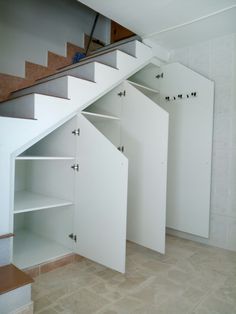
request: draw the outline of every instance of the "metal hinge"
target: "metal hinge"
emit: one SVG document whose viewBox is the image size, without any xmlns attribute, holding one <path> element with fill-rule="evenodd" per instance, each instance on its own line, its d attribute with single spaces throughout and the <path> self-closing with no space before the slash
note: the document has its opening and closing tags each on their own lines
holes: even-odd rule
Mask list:
<svg viewBox="0 0 236 314">
<path fill-rule="evenodd" d="M 72 169 L 76 171 L 79 171 L 79 164 L 75 164 L 71 166 Z"/>
<path fill-rule="evenodd" d="M 122 91 L 117 94 L 118 96 L 123 97 L 121 96 L 126 96 L 126 91 L 125 89 L 122 93 Z"/>
<path fill-rule="evenodd" d="M 77 236 L 72 233 L 67 236 L 73 240 L 75 241 L 73 242 L 77 242 Z"/>
<path fill-rule="evenodd" d="M 77 135 L 79 136 L 80 134 L 80 128 L 74 130 L 73 129 L 72 134 Z"/>
</svg>

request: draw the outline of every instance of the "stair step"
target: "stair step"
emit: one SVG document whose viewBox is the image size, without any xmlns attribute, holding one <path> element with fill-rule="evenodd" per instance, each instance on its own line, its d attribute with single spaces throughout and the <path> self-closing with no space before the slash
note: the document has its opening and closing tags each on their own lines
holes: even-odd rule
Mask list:
<svg viewBox="0 0 236 314">
<path fill-rule="evenodd" d="M 63 66 L 67 66 L 71 64 L 72 63 L 70 59 L 69 61 L 68 58 L 54 53 L 50 51 L 48 51 L 48 68 L 49 68 L 55 71 L 59 68 Z"/>
<path fill-rule="evenodd" d="M 38 82 L 28 87 L 20 89 L 12 93 L 10 99 L 15 99 L 15 98 L 27 95 L 34 94 L 41 94 L 49 96 L 51 96 L 59 98 L 68 99 L 67 97 L 68 93 L 68 89 L 67 78 L 69 77 L 73 77 L 79 80 L 82 82 L 93 85 L 95 83 L 91 81 L 86 80 L 79 78 L 76 76 L 64 74 L 65 75 L 63 75 L 59 77 L 52 77 L 48 78 L 41 82 Z"/>
<path fill-rule="evenodd" d="M 139 41 L 141 44 L 141 39 L 138 35 L 134 35 L 134 36 L 121 40 L 118 42 L 113 43 L 99 49 L 95 51 L 91 52 L 91 56 L 93 56 L 95 54 L 101 53 L 106 51 L 106 52 L 111 50 L 118 49 L 124 52 L 126 52 L 134 56 L 136 56 L 135 50 L 136 42 L 137 41 Z M 126 48 L 128 43 L 129 44 L 132 43 L 133 43 L 134 49 L 130 50 L 130 46 L 129 48 Z"/>
<path fill-rule="evenodd" d="M 119 50 L 115 49 L 115 50 L 110 51 L 107 53 L 102 53 L 93 57 L 88 57 L 75 64 L 73 64 L 58 70 L 55 74 L 48 75 L 48 76 L 42 79 L 36 80 L 39 82 L 45 82 L 47 78 L 56 78 L 61 76 L 61 74 L 74 75 L 81 78 L 94 81 L 95 77 L 95 73 L 91 78 L 91 73 L 89 69 L 86 74 L 85 66 L 88 66 L 89 64 L 93 65 L 95 63 L 99 63 L 108 67 L 118 70 L 118 60 L 117 56 L 119 53 L 123 53 L 129 56 L 129 57 L 136 58 L 132 56 Z"/>
<path fill-rule="evenodd" d="M 54 70 L 44 66 L 26 61 L 25 64 L 25 76 L 26 80 L 34 81 L 37 79 L 44 77 L 53 73 L 54 71 Z"/>
<path fill-rule="evenodd" d="M 67 100 L 68 100 L 70 99 L 65 97 L 59 96 L 58 96 L 54 94 L 38 93 L 32 92 L 30 93 L 19 95 L 12 94 L 11 98 L 8 99 L 4 101 L 0 102 L 0 109 L 3 104 L 8 103 L 19 98 L 27 96 L 34 95 L 34 94 L 47 96 L 59 98 Z M 27 87 L 23 89 L 29 88 L 31 87 Z"/>
<path fill-rule="evenodd" d="M 1 277 L 0 284 L 0 294 L 3 294 L 11 291 L 21 287 L 32 283 L 33 279 L 28 275 L 22 271 L 12 264 L 8 264 L 10 265 L 2 266 L 0 268 L 0 279 Z"/>
<path fill-rule="evenodd" d="M 36 80 L 41 82 L 43 81 L 49 77 L 60 77 L 56 74 L 61 73 L 65 73 L 75 75 L 75 73 L 67 72 L 65 72 L 82 66 L 88 64 L 92 62 L 99 62 L 103 64 L 117 69 L 117 54 L 118 52 L 122 52 L 134 58 L 136 58 L 136 48 L 137 40 L 131 40 L 121 44 L 117 47 L 100 51 L 94 53 L 81 60 L 80 62 L 66 66 L 67 67 L 63 66 L 59 68 L 58 68 L 57 72 L 50 75 L 48 75 L 42 79 L 40 79 Z M 88 77 L 81 77 L 82 78 L 88 79 Z M 84 52 L 83 48 L 80 52 Z M 78 76 L 80 78 L 79 74 L 76 70 Z"/>
<path fill-rule="evenodd" d="M 32 92 L 30 93 L 21 95 L 17 95 L 15 98 L 9 99 L 5 101 L 0 104 L 0 116 L 3 117 L 8 117 L 22 119 L 32 120 L 36 120 L 35 116 L 36 114 L 36 109 L 35 107 L 36 101 L 40 96 L 44 97 L 46 96 L 47 97 L 45 101 L 47 101 L 53 98 L 54 99 L 58 101 L 65 100 L 69 101 L 68 100 L 68 98 L 62 97 L 56 95 L 44 93 L 40 93 Z"/>
<path fill-rule="evenodd" d="M 93 61 L 89 61 L 89 62 L 81 64 L 81 63 L 75 65 L 74 64 L 72 68 L 67 69 L 67 67 L 63 70 L 58 71 L 54 74 L 50 75 L 43 79 L 37 80 L 36 83 L 40 83 L 45 82 L 49 80 L 55 79 L 67 75 L 73 76 L 79 78 L 95 83 L 95 68 L 97 63 L 105 65 L 101 62 Z M 106 65 L 105 66 L 115 69 L 117 69 L 116 68 Z"/>
<path fill-rule="evenodd" d="M 80 47 L 68 42 L 67 45 L 67 58 L 70 64 L 72 64 L 74 55 L 76 55 L 74 54 L 78 52 L 82 53 L 85 53 L 85 49 Z"/>
<path fill-rule="evenodd" d="M 103 51 L 99 53 L 96 53 L 92 55 L 88 56 L 80 61 L 80 62 L 70 65 L 64 68 L 63 67 L 57 70 L 60 71 L 68 70 L 70 69 L 81 65 L 86 64 L 90 62 L 95 62 L 93 61 L 104 63 L 102 64 L 116 68 L 117 68 L 117 64 L 114 59 L 115 58 L 111 58 L 114 57 L 118 51 L 123 51 L 119 49 L 112 49 L 108 51 Z M 135 56 L 131 55 L 130 54 L 125 52 L 127 54 L 135 58 Z"/>
<path fill-rule="evenodd" d="M 31 81 L 29 81 L 21 77 L 14 76 L 6 74 L 0 73 L 0 101 L 3 101 L 7 99 L 12 91 L 17 89 L 22 88 L 27 85 L 33 82 Z"/>
</svg>

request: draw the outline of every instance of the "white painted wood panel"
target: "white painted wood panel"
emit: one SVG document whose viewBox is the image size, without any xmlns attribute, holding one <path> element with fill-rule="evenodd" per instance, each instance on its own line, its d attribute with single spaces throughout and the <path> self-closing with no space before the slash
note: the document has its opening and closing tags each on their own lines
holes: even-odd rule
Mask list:
<svg viewBox="0 0 236 314">
<path fill-rule="evenodd" d="M 75 222 L 75 230 L 78 240 L 76 251 L 79 254 L 120 272 L 125 272 L 126 236 L 127 193 L 128 162 L 126 158 L 84 117 L 80 114 L 78 117 L 78 124 L 81 130 L 81 134 L 78 138 L 78 158 L 80 167 L 80 171 L 77 175 L 77 183 L 76 190 L 77 204 Z"/>
<path fill-rule="evenodd" d="M 28 191 L 18 191 L 16 192 L 15 193 L 15 197 L 14 214 L 19 213 L 33 211 L 52 208 L 55 207 L 59 207 L 63 206 L 72 205 L 72 201 L 63 200 L 58 198 L 54 198 L 49 196 L 39 194 L 30 192 Z"/>
<path fill-rule="evenodd" d="M 185 98 L 181 100 L 171 101 L 162 101 L 162 107 L 169 112 L 170 118 L 169 150 L 168 171 L 167 214 L 167 227 L 204 237 L 208 237 L 209 231 L 210 198 L 211 180 L 212 137 L 213 127 L 213 112 L 214 90 L 214 83 L 197 73 L 178 63 L 174 63 L 162 67 L 161 70 L 164 74 L 160 87 L 162 98 L 168 96 L 172 97 L 182 93 Z M 186 93 L 197 92 L 197 97 L 186 98 Z"/>
<path fill-rule="evenodd" d="M 85 116 L 91 116 L 87 118 L 90 119 L 90 122 L 93 117 L 93 121 L 98 121 L 100 119 L 106 119 L 115 120 L 119 120 L 119 118 L 114 116 L 102 114 L 92 112 L 82 111 L 82 114 Z"/>
<path fill-rule="evenodd" d="M 73 118 L 68 121 L 32 146 L 27 150 L 19 157 L 16 159 L 23 158 L 29 158 L 32 156 L 37 156 L 42 158 L 50 158 L 48 157 L 54 158 L 56 155 L 58 158 L 63 157 L 61 158 L 69 157 L 67 158 L 75 157 L 76 153 L 76 136 L 72 133 L 76 128 L 76 118 Z"/>
<path fill-rule="evenodd" d="M 165 111 L 130 84 L 127 82 L 123 85 L 126 92 L 124 99 L 121 122 L 121 145 L 124 145 L 124 153 L 127 157 L 129 161 L 128 210 L 127 236 L 128 240 L 132 241 L 144 246 L 162 253 L 165 253 L 165 232 L 166 210 L 166 191 L 167 169 L 168 124 L 168 113 Z"/>
<path fill-rule="evenodd" d="M 26 229 L 16 231 L 13 247 L 13 262 L 17 267 L 21 268 L 25 268 L 58 258 L 71 253 L 71 250 L 58 243 L 47 238 L 36 234 Z"/>
</svg>

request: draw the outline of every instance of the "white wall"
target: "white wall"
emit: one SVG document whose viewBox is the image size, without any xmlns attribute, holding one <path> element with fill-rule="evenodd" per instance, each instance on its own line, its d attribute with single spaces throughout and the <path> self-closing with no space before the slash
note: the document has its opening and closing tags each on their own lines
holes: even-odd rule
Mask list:
<svg viewBox="0 0 236 314">
<path fill-rule="evenodd" d="M 209 240 L 204 240 L 200 238 L 192 237 L 191 238 L 207 243 L 236 251 L 236 125 L 236 95 L 235 91 L 236 81 L 236 34 L 227 35 L 227 36 L 215 39 L 192 46 L 175 50 L 171 54 L 171 61 L 178 61 L 210 79 L 215 81 L 215 106 L 214 121 L 213 144 L 213 161 L 211 206 L 210 229 L 210 236 Z M 186 237 L 190 238 L 186 233 Z"/>
<path fill-rule="evenodd" d="M 83 33 L 90 34 L 93 23 L 96 14 L 90 9 L 79 3 L 75 0 L 20 0 L 9 0 L 7 1 L 0 1 L 0 37 L 1 41 L 0 58 L 0 73 L 6 73 L 20 76 L 24 76 L 24 62 L 26 60 L 44 65 L 47 65 L 47 51 L 49 50 L 62 55 L 66 54 L 66 42 L 70 42 L 83 47 Z M 109 42 L 109 21 L 103 17 L 100 17 L 95 32 L 94 36 L 102 41 Z"/>
</svg>

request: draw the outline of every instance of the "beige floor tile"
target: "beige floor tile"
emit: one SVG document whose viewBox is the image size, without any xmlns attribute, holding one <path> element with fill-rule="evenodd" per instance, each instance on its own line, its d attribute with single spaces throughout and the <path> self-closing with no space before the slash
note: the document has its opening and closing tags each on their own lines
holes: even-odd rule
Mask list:
<svg viewBox="0 0 236 314">
<path fill-rule="evenodd" d="M 124 314 L 128 313 L 137 314 L 216 314 L 236 314 L 236 253 L 173 237 L 168 235 L 166 255 L 162 255 L 127 241 L 127 254 L 126 273 L 122 274 L 111 270 L 101 265 L 86 259 L 65 266 L 48 273 L 42 274 L 36 278 L 32 288 L 32 295 L 36 314 L 90 314 L 94 313 L 105 314 Z"/>
<path fill-rule="evenodd" d="M 40 311 L 39 314 L 58 314 L 58 312 L 52 308 L 47 308 L 47 309 Z"/>
<path fill-rule="evenodd" d="M 102 310 L 103 311 L 97 312 L 100 314 L 130 314 L 136 311 L 142 304 L 141 302 L 135 299 L 129 297 L 125 297 Z"/>
<path fill-rule="evenodd" d="M 236 286 L 234 287 L 228 287 L 222 286 L 213 293 L 214 297 L 215 297 L 231 304 L 236 308 Z"/>
<path fill-rule="evenodd" d="M 80 290 L 62 298 L 58 301 L 59 305 L 67 310 L 71 311 L 71 313 L 80 314 L 89 314 L 94 313 L 109 303 L 109 300 L 108 300 L 101 296 L 86 289 L 82 289 Z"/>
<path fill-rule="evenodd" d="M 42 297 L 36 300 L 34 300 L 34 312 L 36 313 L 43 310 L 51 305 L 53 302 L 50 300 L 45 296 L 43 297 Z"/>
<path fill-rule="evenodd" d="M 195 314 L 235 314 L 236 312 L 236 307 L 231 304 L 228 303 L 220 300 L 213 297 L 209 297 L 199 305 L 198 305 L 192 313 Z"/>
<path fill-rule="evenodd" d="M 185 298 L 179 297 L 175 297 L 173 298 L 169 298 L 159 306 L 157 308 L 157 314 L 189 314 L 189 313 L 193 308 L 194 306 Z"/>
</svg>

